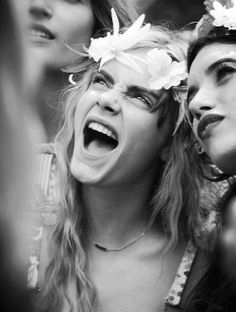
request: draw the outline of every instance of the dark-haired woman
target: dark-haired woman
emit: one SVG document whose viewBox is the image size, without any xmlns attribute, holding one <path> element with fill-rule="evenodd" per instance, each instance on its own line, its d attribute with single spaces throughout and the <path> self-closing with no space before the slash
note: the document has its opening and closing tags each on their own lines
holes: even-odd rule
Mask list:
<svg viewBox="0 0 236 312">
<path fill-rule="evenodd" d="M 217 167 L 228 177 L 236 175 L 236 95 L 235 91 L 236 85 L 236 3 L 232 1 L 205 1 L 208 14 L 204 16 L 198 28 L 198 37 L 189 48 L 188 57 L 188 66 L 189 74 L 187 103 L 188 103 L 189 116 L 193 131 L 203 150 Z M 235 257 L 236 235 L 234 235 L 236 226 L 235 211 L 235 202 L 236 190 L 235 186 L 229 188 L 219 207 L 219 213 L 222 217 L 223 225 L 219 235 L 217 247 L 214 255 L 211 255 L 212 263 L 208 272 L 195 289 L 189 299 L 189 305 L 185 311 L 211 312 L 216 311 L 236 311 L 236 297 L 235 268 L 232 264 Z"/>
</svg>

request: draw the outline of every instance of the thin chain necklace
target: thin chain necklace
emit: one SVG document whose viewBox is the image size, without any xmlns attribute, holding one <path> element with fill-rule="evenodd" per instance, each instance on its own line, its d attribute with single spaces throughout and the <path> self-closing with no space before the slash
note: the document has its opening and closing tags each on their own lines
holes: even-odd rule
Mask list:
<svg viewBox="0 0 236 312">
<path fill-rule="evenodd" d="M 106 247 L 98 243 L 93 241 L 90 238 L 89 240 L 93 245 L 93 246 L 102 251 L 107 252 L 117 252 L 123 250 L 132 245 L 142 238 L 147 232 L 149 230 L 150 226 L 149 226 L 143 230 L 140 234 L 133 239 L 129 241 L 125 244 L 120 247 L 116 248 L 112 248 Z"/>
</svg>

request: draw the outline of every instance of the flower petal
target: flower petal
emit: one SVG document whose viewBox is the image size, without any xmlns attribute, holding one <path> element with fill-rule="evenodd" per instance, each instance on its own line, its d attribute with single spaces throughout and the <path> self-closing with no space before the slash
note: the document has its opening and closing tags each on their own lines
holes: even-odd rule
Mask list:
<svg viewBox="0 0 236 312">
<path fill-rule="evenodd" d="M 112 19 L 113 27 L 113 34 L 114 36 L 118 36 L 119 34 L 119 30 L 120 26 L 119 25 L 119 21 L 116 13 L 113 7 L 111 10 Z"/>
<path fill-rule="evenodd" d="M 99 71 L 103 65 L 116 57 L 115 56 L 113 53 L 108 53 L 102 57 L 101 60 L 99 68 Z"/>
<path fill-rule="evenodd" d="M 142 73 L 141 69 L 138 64 L 135 58 L 132 54 L 124 53 L 125 52 L 120 52 L 116 57 L 117 60 L 121 63 L 136 70 L 137 72 Z"/>
</svg>

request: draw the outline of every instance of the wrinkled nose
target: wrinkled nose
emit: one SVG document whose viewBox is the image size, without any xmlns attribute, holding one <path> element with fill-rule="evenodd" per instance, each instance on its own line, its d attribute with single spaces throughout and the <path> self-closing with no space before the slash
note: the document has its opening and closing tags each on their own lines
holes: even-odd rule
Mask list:
<svg viewBox="0 0 236 312">
<path fill-rule="evenodd" d="M 203 91 L 199 90 L 192 100 L 190 102 L 189 106 L 189 110 L 192 116 L 198 120 L 199 120 L 204 113 L 209 110 L 213 109 L 215 106 L 215 102 L 214 97 L 209 93 L 211 92 Z"/>
<path fill-rule="evenodd" d="M 52 2 L 51 0 L 30 0 L 29 12 L 32 17 L 36 19 L 49 19 L 51 18 L 53 13 Z"/>
<path fill-rule="evenodd" d="M 120 95 L 118 91 L 116 90 L 107 90 L 107 91 L 100 94 L 97 100 L 97 103 L 100 108 L 104 111 L 113 115 L 115 115 L 119 113 L 121 108 L 120 105 Z"/>
</svg>

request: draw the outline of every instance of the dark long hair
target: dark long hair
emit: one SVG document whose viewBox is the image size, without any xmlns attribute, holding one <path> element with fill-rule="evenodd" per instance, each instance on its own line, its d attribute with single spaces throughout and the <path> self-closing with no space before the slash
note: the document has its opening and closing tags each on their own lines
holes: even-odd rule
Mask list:
<svg viewBox="0 0 236 312">
<path fill-rule="evenodd" d="M 232 287 L 232 281 L 231 277 L 228 272 L 224 267 L 224 257 L 221 244 L 218 238 L 218 243 L 215 251 L 211 254 L 209 254 L 210 264 L 209 269 L 197 285 L 193 290 L 189 297 L 187 301 L 187 305 L 185 309 L 186 312 L 229 312 L 236 311 L 236 291 Z M 218 208 L 220 211 L 221 218 L 221 222 L 223 225 L 228 211 L 228 206 L 231 199 L 236 196 L 236 182 L 235 180 L 220 200 L 218 204 Z"/>
<path fill-rule="evenodd" d="M 187 59 L 187 65 L 188 71 L 189 71 L 194 60 L 202 48 L 210 44 L 219 43 L 232 44 L 236 44 L 236 30 L 228 30 L 227 28 L 223 27 L 213 27 L 209 32 L 209 33 L 201 37 L 201 36 L 193 41 L 190 45 L 188 50 Z"/>
</svg>

